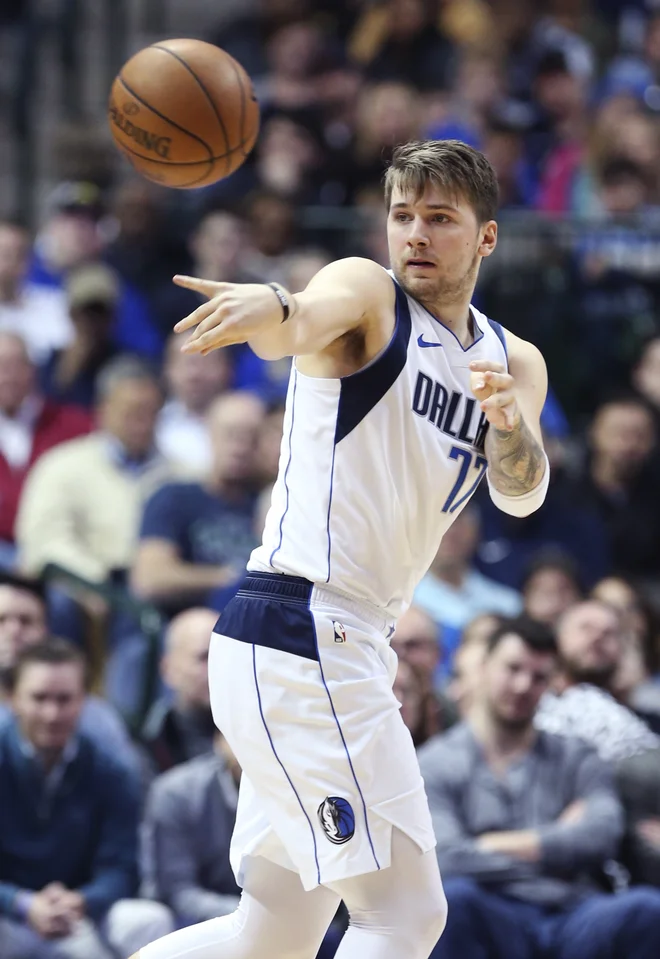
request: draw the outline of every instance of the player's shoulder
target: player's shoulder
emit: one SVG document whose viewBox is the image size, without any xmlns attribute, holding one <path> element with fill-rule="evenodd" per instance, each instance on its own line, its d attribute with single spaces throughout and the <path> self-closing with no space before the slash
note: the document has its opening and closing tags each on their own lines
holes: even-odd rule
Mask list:
<svg viewBox="0 0 660 959">
<path fill-rule="evenodd" d="M 528 363 L 546 365 L 541 352 L 533 343 L 518 336 L 502 326 L 501 329 L 505 339 L 508 358 Z"/>
<path fill-rule="evenodd" d="M 315 276 L 312 283 L 327 283 L 333 285 L 339 283 L 344 283 L 351 286 L 356 292 L 363 290 L 372 295 L 381 291 L 393 296 L 395 287 L 392 278 L 385 268 L 373 260 L 364 257 L 352 256 L 335 260 L 323 267 Z"/>
</svg>

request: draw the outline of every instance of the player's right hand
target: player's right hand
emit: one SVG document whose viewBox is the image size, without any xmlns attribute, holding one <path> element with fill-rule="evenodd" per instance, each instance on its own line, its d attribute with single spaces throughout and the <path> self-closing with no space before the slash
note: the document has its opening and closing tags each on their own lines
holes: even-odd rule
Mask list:
<svg viewBox="0 0 660 959">
<path fill-rule="evenodd" d="M 207 297 L 208 301 L 175 325 L 174 330 L 179 334 L 193 329 L 192 335 L 182 347 L 183 352 L 206 354 L 215 349 L 246 342 L 253 336 L 280 324 L 282 320 L 282 305 L 272 288 L 265 284 L 240 284 L 211 281 L 192 277 L 178 275 L 173 278 L 177 285 L 193 290 Z"/>
</svg>

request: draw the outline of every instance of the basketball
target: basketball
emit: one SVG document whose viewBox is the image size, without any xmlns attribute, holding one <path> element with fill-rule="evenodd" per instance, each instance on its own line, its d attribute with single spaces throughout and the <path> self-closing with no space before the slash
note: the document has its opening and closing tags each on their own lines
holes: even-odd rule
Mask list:
<svg viewBox="0 0 660 959">
<path fill-rule="evenodd" d="M 199 188 L 225 178 L 241 166 L 255 144 L 259 128 L 259 110 L 250 79 L 241 65 L 228 54 L 212 44 L 192 39 L 173 39 L 156 43 L 139 51 L 125 64 L 113 83 L 108 108 L 110 129 L 115 143 L 139 173 L 158 184 L 179 189 Z"/>
</svg>

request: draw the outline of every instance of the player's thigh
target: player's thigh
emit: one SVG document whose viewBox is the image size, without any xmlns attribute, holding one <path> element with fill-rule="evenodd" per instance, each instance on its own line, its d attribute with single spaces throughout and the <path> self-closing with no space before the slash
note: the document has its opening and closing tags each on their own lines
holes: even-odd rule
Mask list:
<svg viewBox="0 0 660 959">
<path fill-rule="evenodd" d="M 329 887 L 342 898 L 348 910 L 352 925 L 371 929 L 384 934 L 395 934 L 404 926 L 408 926 L 414 936 L 419 929 L 429 930 L 433 943 L 441 934 L 446 921 L 447 905 L 436 857 L 435 850 L 423 851 L 410 837 L 398 829 L 394 829 L 392 835 L 391 867 L 331 883 Z"/>
</svg>

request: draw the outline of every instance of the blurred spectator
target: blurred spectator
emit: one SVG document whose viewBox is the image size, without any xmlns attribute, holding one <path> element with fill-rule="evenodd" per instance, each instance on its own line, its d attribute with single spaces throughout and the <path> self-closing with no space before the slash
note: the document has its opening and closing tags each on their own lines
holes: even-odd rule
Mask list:
<svg viewBox="0 0 660 959">
<path fill-rule="evenodd" d="M 17 577 L 1 576 L 0 581 L 0 726 L 10 719 L 10 701 L 12 677 L 16 663 L 23 651 L 49 640 L 46 615 L 46 604 L 44 590 L 38 583 Z M 89 693 L 85 696 L 80 715 L 80 731 L 96 744 L 108 751 L 133 774 L 139 774 L 138 758 L 125 725 L 113 707 L 105 700 Z"/>
<path fill-rule="evenodd" d="M 132 574 L 133 588 L 139 596 L 173 610 L 185 603 L 202 602 L 217 588 L 231 589 L 242 577 L 250 553 L 257 541 L 254 527 L 256 463 L 255 456 L 264 410 L 262 402 L 254 394 L 234 392 L 225 394 L 214 401 L 208 413 L 213 451 L 213 465 L 204 486 L 197 483 L 170 483 L 158 490 L 146 504 Z"/>
<path fill-rule="evenodd" d="M 660 633 L 656 613 L 643 595 L 626 579 L 618 577 L 609 577 L 596 584 L 590 596 L 614 607 L 619 612 L 626 640 L 622 663 L 614 681 L 614 692 L 647 721 L 660 734 L 660 684 L 657 679 L 660 668 Z"/>
<path fill-rule="evenodd" d="M 525 518 L 510 517 L 498 510 L 483 490 L 478 492 L 476 501 L 480 512 L 482 533 L 476 560 L 479 569 L 489 577 L 518 589 L 522 588 L 527 570 L 536 559 L 552 553 L 562 555 L 573 562 L 586 588 L 611 571 L 611 554 L 606 524 L 591 500 L 589 492 L 576 483 L 567 468 L 564 442 L 545 436 L 545 441 L 551 467 L 549 489 L 544 503 L 539 510 Z"/>
<path fill-rule="evenodd" d="M 277 475 L 283 435 L 284 413 L 284 402 L 275 402 L 267 408 L 261 423 L 255 456 L 259 484 L 263 486 L 274 483 Z"/>
<path fill-rule="evenodd" d="M 284 282 L 284 274 L 288 255 L 296 242 L 297 214 L 295 205 L 289 200 L 275 192 L 259 189 L 250 194 L 246 200 L 247 216 L 249 231 L 249 242 L 244 254 L 245 271 L 252 276 L 259 277 L 260 282 Z"/>
<path fill-rule="evenodd" d="M 16 665 L 11 698 L 16 717 L 0 730 L 0 936 L 3 957 L 18 959 L 28 956 L 73 959 L 88 956 L 110 959 L 116 950 L 125 956 L 173 928 L 168 910 L 158 903 L 130 901 L 137 884 L 139 796 L 135 785 L 112 756 L 79 732 L 79 718 L 83 706 L 85 665 L 79 652 L 64 641 L 56 640 L 24 650 Z"/>
<path fill-rule="evenodd" d="M 130 567 L 134 553 L 142 504 L 150 492 L 173 474 L 173 468 L 154 448 L 155 423 L 162 403 L 160 387 L 153 374 L 133 357 L 119 357 L 105 368 L 97 382 L 97 416 L 99 429 L 87 437 L 64 444 L 44 456 L 30 474 L 21 500 L 17 528 L 21 568 L 28 574 L 39 574 L 48 563 L 58 564 L 92 582 L 100 583 Z"/>
<path fill-rule="evenodd" d="M 643 401 L 625 396 L 602 404 L 597 411 L 590 427 L 590 453 L 581 483 L 581 493 L 593 503 L 606 526 L 615 571 L 623 574 L 650 578 L 660 573 L 660 502 L 657 495 L 656 438 L 653 415 Z"/>
<path fill-rule="evenodd" d="M 415 667 L 405 660 L 400 660 L 398 666 L 397 673 L 393 687 L 394 694 L 400 704 L 401 716 L 410 733 L 416 748 L 420 747 L 433 735 L 439 731 L 438 725 L 429 721 L 432 714 L 428 707 L 428 702 L 433 696 L 426 686 L 424 675 L 420 669 Z"/>
<path fill-rule="evenodd" d="M 48 289 L 26 282 L 30 253 L 30 237 L 26 228 L 17 221 L 0 219 L 0 331 L 13 331 L 24 339 L 33 361 L 41 362 L 51 350 L 60 348 L 68 342 L 72 333 L 64 299 L 60 291 Z"/>
<path fill-rule="evenodd" d="M 230 840 L 233 833 L 241 772 L 223 737 L 216 731 L 212 751 L 186 761 L 156 779 L 149 792 L 142 829 L 142 873 L 144 894 L 169 906 L 180 924 L 186 925 L 229 914 L 237 907 L 240 894 L 229 861 Z"/>
<path fill-rule="evenodd" d="M 99 188 L 92 183 L 78 182 L 63 182 L 58 185 L 49 198 L 46 217 L 37 235 L 28 280 L 36 285 L 50 289 L 61 289 L 68 272 L 78 266 L 97 261 L 103 257 L 104 237 L 100 222 L 106 213 Z M 157 356 L 162 348 L 162 340 L 152 321 L 148 302 L 144 296 L 124 281 L 120 286 L 116 325 L 112 336 L 118 349 L 136 352 L 151 357 Z"/>
<path fill-rule="evenodd" d="M 569 558 L 558 555 L 545 557 L 541 555 L 530 564 L 523 581 L 522 590 L 525 614 L 538 622 L 554 627 L 560 616 L 570 607 L 582 598 L 582 590 L 579 577 L 574 564 Z"/>
<path fill-rule="evenodd" d="M 531 168 L 525 157 L 523 131 L 502 112 L 502 116 L 490 115 L 484 127 L 481 148 L 495 170 L 499 187 L 499 211 L 515 210 L 531 206 L 533 202 L 535 185 Z"/>
<path fill-rule="evenodd" d="M 505 621 L 491 636 L 483 669 L 482 697 L 476 701 L 467 721 L 427 744 L 420 752 L 420 764 L 430 802 L 438 844 L 437 853 L 449 909 L 448 927 L 433 953 L 433 959 L 457 956 L 528 959 L 538 955 L 607 959 L 615 941 L 621 954 L 651 959 L 660 948 L 660 890 L 639 889 L 606 896 L 597 880 L 597 872 L 616 852 L 622 833 L 622 812 L 607 766 L 580 740 L 536 731 L 533 724 L 537 706 L 555 668 L 552 635 L 530 621 Z"/>
<path fill-rule="evenodd" d="M 348 47 L 350 55 L 365 71 L 368 78 L 379 81 L 405 80 L 421 90 L 447 89 L 453 53 L 452 43 L 439 31 L 437 15 L 439 5 L 433 0 L 385 0 L 381 4 L 369 5 L 356 25 Z"/>
<path fill-rule="evenodd" d="M 267 72 L 255 81 L 255 92 L 263 109 L 267 112 L 273 111 L 284 112 L 294 116 L 306 112 L 308 116 L 320 107 L 322 77 L 329 64 L 323 33 L 319 24 L 311 19 L 301 19 L 283 25 L 272 34 L 266 43 Z"/>
<path fill-rule="evenodd" d="M 403 613 L 398 619 L 395 632 L 391 640 L 391 647 L 396 652 L 399 662 L 411 667 L 413 675 L 406 674 L 402 680 L 406 685 L 415 689 L 421 684 L 419 691 L 419 728 L 414 731 L 407 722 L 415 739 L 415 733 L 425 738 L 449 727 L 455 719 L 455 714 L 451 704 L 438 688 L 438 676 L 441 653 L 441 639 L 438 628 L 430 616 L 422 610 L 413 606 Z"/>
<path fill-rule="evenodd" d="M 626 862 L 634 881 L 660 884 L 660 739 L 628 708 L 615 700 L 609 690 L 621 666 L 626 640 L 619 615 L 613 607 L 596 600 L 589 600 L 572 607 L 558 622 L 557 633 L 561 668 L 555 682 L 556 695 L 545 695 L 536 718 L 536 725 L 547 732 L 580 738 L 597 750 L 602 759 L 614 765 L 619 789 L 626 811 L 627 828 L 626 845 Z"/>
<path fill-rule="evenodd" d="M 632 384 L 634 388 L 641 397 L 653 410 L 656 421 L 656 433 L 660 427 L 660 337 L 654 337 L 645 344 L 632 372 Z"/>
<path fill-rule="evenodd" d="M 647 20 L 643 38 L 643 47 L 637 56 L 629 53 L 616 57 L 609 65 L 601 84 L 599 92 L 602 97 L 610 97 L 624 93 L 632 95 L 651 109 L 657 110 L 660 106 L 660 12 L 654 11 Z"/>
<path fill-rule="evenodd" d="M 451 675 L 446 687 L 447 698 L 461 718 L 465 719 L 480 694 L 481 671 L 487 648 L 489 638 L 502 621 L 503 617 L 485 613 L 477 616 L 468 623 L 461 634 L 461 639 L 454 656 Z"/>
<path fill-rule="evenodd" d="M 615 609 L 600 601 L 588 600 L 572 606 L 560 619 L 556 628 L 559 657 L 559 671 L 553 682 L 555 694 L 544 697 L 537 718 L 538 726 L 550 732 L 582 737 L 608 761 L 615 761 L 642 751 L 657 749 L 660 741 L 632 711 L 615 700 L 610 691 L 623 655 L 625 642 L 621 619 Z"/>
<path fill-rule="evenodd" d="M 538 208 L 547 213 L 562 213 L 570 210 L 571 190 L 585 152 L 585 142 L 588 129 L 588 89 L 585 76 L 572 65 L 567 54 L 559 50 L 549 50 L 541 59 L 537 67 L 535 82 L 535 96 L 543 114 L 542 131 L 534 135 L 537 150 L 542 149 L 542 172 L 539 187 Z"/>
<path fill-rule="evenodd" d="M 156 432 L 157 445 L 163 454 L 169 458 L 180 462 L 193 473 L 202 475 L 209 471 L 212 460 L 211 442 L 207 418 L 207 413 L 214 399 L 228 388 L 232 377 L 231 361 L 227 350 L 217 350 L 204 357 L 198 354 L 187 354 L 181 352 L 182 338 L 173 333 L 167 343 L 163 372 L 167 393 L 166 401 L 159 415 Z"/>
<path fill-rule="evenodd" d="M 442 627 L 443 645 L 443 671 L 450 672 L 454 652 L 459 640 L 460 632 L 470 619 L 481 612 L 489 612 L 512 616 L 520 612 L 522 608 L 522 598 L 517 592 L 488 578 L 474 568 L 473 560 L 479 540 L 480 524 L 478 511 L 469 504 L 457 517 L 444 535 L 430 569 L 417 588 L 414 595 L 414 603 L 429 614 Z"/>
<path fill-rule="evenodd" d="M 142 178 L 133 178 L 120 183 L 114 193 L 109 211 L 115 231 L 114 236 L 104 251 L 103 258 L 124 280 L 142 293 L 153 305 L 160 300 L 165 291 L 175 294 L 171 281 L 173 274 L 188 272 L 188 256 L 185 244 L 175 224 L 168 221 L 166 208 L 167 192 Z M 160 317 L 154 311 L 154 322 L 160 326 Z M 169 333 L 170 327 L 162 331 Z"/>
<path fill-rule="evenodd" d="M 440 123 L 432 125 L 429 131 L 430 139 L 460 139 L 477 148 L 482 147 L 488 119 L 493 113 L 504 96 L 504 79 L 501 59 L 495 51 L 485 52 L 481 50 L 466 48 L 459 58 L 453 79 L 451 97 L 446 106 L 446 113 Z"/>
<path fill-rule="evenodd" d="M 416 138 L 420 135 L 422 117 L 420 99 L 414 87 L 404 82 L 392 80 L 365 85 L 360 91 L 356 103 L 355 133 L 352 144 L 344 150 L 339 150 L 329 160 L 334 178 L 343 184 L 345 192 L 344 202 L 353 202 L 361 189 L 380 184 L 392 149 L 398 144 Z M 382 189 L 379 201 L 382 208 Z"/>
<path fill-rule="evenodd" d="M 165 638 L 165 649 L 161 664 L 161 676 L 169 692 L 154 703 L 140 736 L 154 772 L 164 772 L 179 764 L 212 751 L 214 727 L 209 698 L 208 657 L 211 634 L 218 617 L 214 610 L 202 608 L 191 608 L 179 614 L 169 623 Z"/>
<path fill-rule="evenodd" d="M 59 444 L 88 432 L 91 427 L 91 420 L 85 412 L 72 406 L 64 406 L 42 397 L 37 390 L 35 369 L 28 355 L 25 343 L 16 333 L 0 332 L 0 551 L 0 565 L 11 565 L 12 561 L 15 519 L 21 493 L 28 472 L 45 452 Z"/>
<path fill-rule="evenodd" d="M 112 335 L 119 295 L 119 284 L 116 275 L 103 264 L 98 263 L 80 266 L 70 271 L 65 281 L 65 293 L 73 334 L 67 345 L 52 352 L 41 366 L 40 380 L 45 393 L 58 401 L 75 403 L 86 408 L 92 408 L 95 398 L 96 378 L 103 367 L 118 354 Z"/>
</svg>

